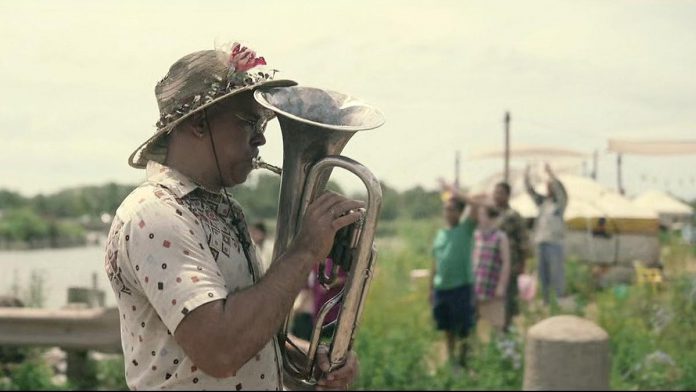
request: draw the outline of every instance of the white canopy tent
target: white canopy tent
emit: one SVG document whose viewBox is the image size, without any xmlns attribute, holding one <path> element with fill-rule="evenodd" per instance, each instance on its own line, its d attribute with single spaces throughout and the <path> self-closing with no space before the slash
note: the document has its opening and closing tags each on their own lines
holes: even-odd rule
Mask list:
<svg viewBox="0 0 696 392">
<path fill-rule="evenodd" d="M 617 183 L 618 187 L 623 193 L 622 176 L 622 156 L 625 154 L 649 156 L 668 156 L 691 155 L 696 154 L 696 139 L 645 139 L 641 140 L 613 139 L 608 139 L 608 151 L 617 153 Z"/>
<path fill-rule="evenodd" d="M 664 192 L 655 190 L 651 190 L 643 193 L 638 196 L 633 200 L 633 204 L 640 208 L 652 210 L 659 215 L 660 223 L 665 226 L 672 227 L 684 225 L 690 222 L 694 213 L 694 209 L 689 205 Z"/>
<path fill-rule="evenodd" d="M 510 158 L 523 158 L 528 160 L 539 159 L 562 159 L 566 158 L 585 159 L 591 155 L 582 152 L 565 148 L 525 145 L 515 145 L 509 149 L 509 154 Z M 479 159 L 496 158 L 500 159 L 505 157 L 505 150 L 493 148 L 473 155 L 469 158 L 473 160 Z"/>
<path fill-rule="evenodd" d="M 566 252 L 568 256 L 574 256 L 589 262 L 629 264 L 636 260 L 641 260 L 647 263 L 655 262 L 659 256 L 658 215 L 654 210 L 640 207 L 615 191 L 607 188 L 590 178 L 572 174 L 558 174 L 568 194 L 569 202 L 564 216 L 567 228 L 566 237 Z M 510 178 L 512 189 L 511 206 L 524 217 L 530 219 L 536 218 L 538 211 L 536 206 L 525 190 L 523 170 L 511 171 Z M 497 182 L 503 178 L 499 173 L 471 187 L 471 191 L 490 193 Z M 533 172 L 532 181 L 538 193 L 545 194 L 546 188 L 543 179 L 537 172 Z M 605 222 L 606 235 L 599 235 L 600 221 Z"/>
<path fill-rule="evenodd" d="M 639 207 L 615 191 L 605 188 L 590 178 L 567 175 L 562 175 L 558 178 L 563 182 L 569 197 L 568 205 L 564 216 L 567 228 L 565 242 L 567 255 L 577 257 L 582 260 L 597 263 L 630 265 L 633 261 L 638 260 L 651 264 L 659 259 L 658 215 L 652 210 Z M 521 194 L 510 203 L 528 216 L 536 217 L 537 211 L 536 207 L 527 194 Z M 600 222 L 604 222 L 603 228 Z"/>
<path fill-rule="evenodd" d="M 608 150 L 614 152 L 621 154 L 652 155 L 673 155 L 696 154 L 696 140 L 691 139 L 683 140 L 660 140 L 656 139 L 652 140 L 632 140 L 608 139 Z"/>
</svg>

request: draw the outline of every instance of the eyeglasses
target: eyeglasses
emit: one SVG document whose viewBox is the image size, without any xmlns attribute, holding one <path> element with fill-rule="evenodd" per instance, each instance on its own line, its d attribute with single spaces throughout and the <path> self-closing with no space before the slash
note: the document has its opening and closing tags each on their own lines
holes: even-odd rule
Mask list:
<svg viewBox="0 0 696 392">
<path fill-rule="evenodd" d="M 258 118 L 250 118 L 240 113 L 235 113 L 235 117 L 245 124 L 246 127 L 250 130 L 252 135 L 259 134 L 264 134 L 268 120 L 267 118 L 262 116 Z"/>
</svg>

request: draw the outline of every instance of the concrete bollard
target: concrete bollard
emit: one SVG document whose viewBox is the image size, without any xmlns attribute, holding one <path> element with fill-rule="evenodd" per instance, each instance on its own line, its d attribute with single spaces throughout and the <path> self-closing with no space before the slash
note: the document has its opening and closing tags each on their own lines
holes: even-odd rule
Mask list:
<svg viewBox="0 0 696 392">
<path fill-rule="evenodd" d="M 604 330 L 589 320 L 571 315 L 549 317 L 530 328 L 527 334 L 525 354 L 525 364 L 523 390 L 608 390 L 611 366 L 610 360 L 609 337 Z"/>
</svg>

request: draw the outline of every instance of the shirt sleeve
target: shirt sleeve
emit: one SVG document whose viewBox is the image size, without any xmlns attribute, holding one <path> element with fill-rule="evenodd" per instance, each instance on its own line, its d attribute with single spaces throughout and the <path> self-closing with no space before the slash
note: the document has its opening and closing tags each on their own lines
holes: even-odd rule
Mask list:
<svg viewBox="0 0 696 392">
<path fill-rule="evenodd" d="M 520 257 L 522 257 L 528 252 L 529 244 L 529 237 L 526 225 L 525 219 L 521 215 L 517 214 L 517 229 L 519 234 L 518 243 L 520 253 Z"/>
<path fill-rule="evenodd" d="M 461 225 L 462 225 L 467 236 L 473 235 L 477 225 L 476 221 L 468 217 L 467 217 L 462 220 Z"/>
<path fill-rule="evenodd" d="M 228 291 L 219 269 L 208 248 L 206 238 L 199 221 L 188 209 L 177 204 L 158 201 L 149 201 L 142 204 L 133 214 L 125 232 L 129 266 L 142 291 L 169 330 L 174 331 L 183 318 L 197 307 L 209 302 L 226 298 Z"/>
<path fill-rule="evenodd" d="M 558 179 L 552 180 L 551 186 L 553 187 L 554 193 L 556 196 L 556 202 L 560 211 L 562 216 L 563 215 L 567 206 L 568 196 L 564 186 Z"/>
<path fill-rule="evenodd" d="M 537 206 L 540 206 L 543 202 L 544 199 L 543 196 L 536 192 L 532 184 L 531 183 L 528 175 L 525 175 L 524 180 L 526 190 L 529 195 Z"/>
</svg>

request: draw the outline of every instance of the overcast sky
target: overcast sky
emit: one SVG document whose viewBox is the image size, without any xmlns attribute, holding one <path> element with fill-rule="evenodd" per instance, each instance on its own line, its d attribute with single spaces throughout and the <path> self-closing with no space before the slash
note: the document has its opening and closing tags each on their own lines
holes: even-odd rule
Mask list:
<svg viewBox="0 0 696 392">
<path fill-rule="evenodd" d="M 605 186 L 616 187 L 615 155 L 607 152 L 607 138 L 696 138 L 696 1 L 325 1 L 212 1 L 200 2 L 162 1 L 54 1 L 3 1 L 0 5 L 0 135 L 0 186 L 31 195 L 77 185 L 141 182 L 144 172 L 128 167 L 126 159 L 135 147 L 153 132 L 158 115 L 153 87 L 175 60 L 192 51 L 213 48 L 215 43 L 238 40 L 253 48 L 284 76 L 305 85 L 335 90 L 357 96 L 381 109 L 387 120 L 383 127 L 355 135 L 343 153 L 365 164 L 381 179 L 401 190 L 420 184 L 434 189 L 436 177 L 453 177 L 454 151 L 462 151 L 461 181 L 470 185 L 502 169 L 500 160 L 471 160 L 472 154 L 501 147 L 504 111 L 511 110 L 512 143 L 563 148 L 590 154 L 599 150 L 599 179 Z M 683 198 L 696 198 L 696 156 L 670 157 L 624 157 L 625 186 L 630 194 L 650 188 L 666 189 Z M 261 152 L 266 160 L 280 164 L 283 152 L 276 123 L 267 131 L 268 144 Z M 513 168 L 526 162 L 514 160 Z"/>
</svg>

